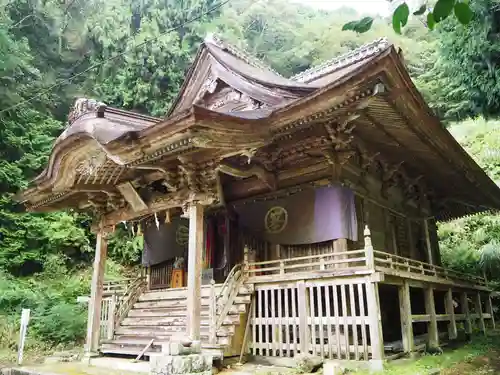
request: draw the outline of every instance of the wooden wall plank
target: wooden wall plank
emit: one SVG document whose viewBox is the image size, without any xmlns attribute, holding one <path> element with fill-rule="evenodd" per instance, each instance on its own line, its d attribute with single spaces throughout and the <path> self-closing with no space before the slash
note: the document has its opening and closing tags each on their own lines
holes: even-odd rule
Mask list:
<svg viewBox="0 0 500 375">
<path fill-rule="evenodd" d="M 343 318 L 347 317 L 347 309 L 346 294 L 346 290 L 347 286 L 346 285 L 342 285 L 340 286 L 341 290 L 341 300 L 342 316 Z M 346 346 L 344 347 L 349 347 L 349 335 L 348 324 L 346 319 L 344 319 L 343 329 L 344 339 L 345 343 L 342 344 Z M 345 359 L 348 360 L 350 359 L 350 355 L 349 351 L 345 351 Z"/>
<path fill-rule="evenodd" d="M 315 315 L 317 305 L 316 304 L 314 300 L 314 287 L 310 287 L 309 289 L 308 287 L 309 295 L 309 301 L 310 315 L 308 315 L 308 318 L 310 318 L 311 325 L 310 328 L 312 344 L 313 355 L 318 355 L 315 351 L 317 342 L 316 339 L 316 328 L 317 328 L 315 320 Z"/>
<path fill-rule="evenodd" d="M 350 310 L 350 315 L 355 318 L 354 319 L 354 323 L 352 325 L 353 338 L 355 349 L 354 356 L 355 360 L 359 360 L 358 343 L 358 335 L 357 322 L 356 315 L 357 317 L 356 308 L 356 297 L 354 294 L 354 288 L 353 284 L 350 284 L 349 287 Z"/>
<path fill-rule="evenodd" d="M 291 292 L 291 297 L 292 305 L 291 305 L 293 321 L 293 331 L 292 329 L 293 336 L 291 337 L 293 345 L 292 346 L 294 355 L 295 354 L 297 354 L 299 350 L 299 342 L 298 327 L 296 323 L 296 319 L 298 316 L 298 312 L 296 300 L 297 296 L 297 289 L 292 287 Z"/>
<path fill-rule="evenodd" d="M 341 359 L 340 336 L 340 330 L 339 313 L 338 290 L 339 287 L 337 285 L 333 285 L 333 298 L 334 308 L 335 326 L 335 330 L 336 340 L 335 340 L 337 351 L 337 359 Z"/>
<path fill-rule="evenodd" d="M 358 293 L 360 305 L 360 316 L 364 317 L 368 316 L 367 315 L 365 307 L 365 301 L 364 284 L 358 283 L 360 284 L 357 284 L 358 289 Z M 368 360 L 368 351 L 367 336 L 366 331 L 367 329 L 367 325 L 365 321 L 362 321 L 361 326 L 362 330 L 361 330 L 363 350 L 363 358 L 364 360 Z"/>
<path fill-rule="evenodd" d="M 325 305 L 327 321 L 327 331 L 328 353 L 328 357 L 333 360 L 333 353 L 334 333 L 332 329 L 332 321 L 331 298 L 331 286 L 327 285 L 323 288 L 325 288 Z M 335 286 L 332 287 L 335 288 Z"/>
</svg>

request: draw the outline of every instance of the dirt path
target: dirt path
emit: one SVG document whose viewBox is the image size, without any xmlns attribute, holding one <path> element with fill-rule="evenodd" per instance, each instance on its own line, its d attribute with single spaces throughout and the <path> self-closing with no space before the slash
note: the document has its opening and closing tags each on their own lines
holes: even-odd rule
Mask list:
<svg viewBox="0 0 500 375">
<path fill-rule="evenodd" d="M 442 370 L 440 375 L 479 375 L 496 374 L 500 374 L 500 348 L 498 349 L 491 350 L 485 355 L 479 356 L 468 359 L 466 361 L 459 363 L 451 368 Z"/>
</svg>

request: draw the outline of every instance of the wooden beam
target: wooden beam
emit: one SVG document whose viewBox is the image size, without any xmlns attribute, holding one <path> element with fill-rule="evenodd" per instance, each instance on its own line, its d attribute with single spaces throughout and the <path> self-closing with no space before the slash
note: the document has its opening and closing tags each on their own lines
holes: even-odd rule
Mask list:
<svg viewBox="0 0 500 375">
<path fill-rule="evenodd" d="M 465 315 L 464 327 L 467 334 L 471 334 L 472 332 L 472 327 L 468 299 L 467 292 L 462 292 L 460 296 L 460 298 L 461 302 L 460 302 L 462 314 Z"/>
<path fill-rule="evenodd" d="M 430 315 L 430 320 L 428 326 L 428 344 L 430 348 L 439 348 L 439 337 L 437 323 L 435 307 L 434 294 L 434 290 L 431 286 L 424 288 L 425 304 L 426 314 Z"/>
<path fill-rule="evenodd" d="M 410 353 L 414 351 L 414 341 L 413 328 L 411 306 L 410 292 L 410 288 L 409 284 L 407 280 L 405 280 L 402 286 L 398 287 L 399 293 L 400 314 L 401 320 L 402 340 L 405 353 Z"/>
<path fill-rule="evenodd" d="M 101 305 L 103 290 L 104 275 L 107 252 L 107 242 L 105 238 L 105 233 L 101 230 L 97 235 L 95 255 L 93 266 L 93 271 L 91 289 L 91 294 L 88 306 L 88 312 L 87 333 L 85 349 L 86 356 L 90 356 L 98 353 L 99 345 L 101 310 Z"/>
<path fill-rule="evenodd" d="M 103 227 L 113 226 L 120 222 L 133 220 L 144 216 L 176 207 L 181 207 L 184 201 L 189 198 L 189 192 L 187 189 L 181 191 L 170 193 L 152 200 L 145 209 L 139 211 L 135 211 L 130 207 L 120 210 L 112 212 L 103 216 L 101 220 Z"/>
<path fill-rule="evenodd" d="M 486 331 L 483 313 L 482 308 L 481 296 L 479 292 L 478 291 L 475 295 L 475 306 L 476 314 L 478 314 L 478 319 L 479 329 L 484 333 L 486 333 Z"/>
<path fill-rule="evenodd" d="M 129 204 L 133 211 L 137 211 L 146 210 L 148 207 L 139 195 L 133 186 L 130 182 L 127 182 L 116 186 L 117 188 Z"/>
<path fill-rule="evenodd" d="M 189 205 L 188 209 L 189 221 L 188 263 L 188 267 L 187 304 L 187 317 L 186 322 L 188 339 L 192 340 L 200 340 L 201 289 L 202 262 L 203 252 L 204 230 L 203 214 L 205 208 L 200 204 L 194 203 Z"/>
<path fill-rule="evenodd" d="M 449 338 L 452 340 L 456 339 L 458 335 L 457 333 L 457 329 L 455 317 L 452 290 L 450 287 L 446 292 L 445 295 L 445 306 L 446 312 L 450 317 L 450 321 L 448 325 Z"/>
</svg>

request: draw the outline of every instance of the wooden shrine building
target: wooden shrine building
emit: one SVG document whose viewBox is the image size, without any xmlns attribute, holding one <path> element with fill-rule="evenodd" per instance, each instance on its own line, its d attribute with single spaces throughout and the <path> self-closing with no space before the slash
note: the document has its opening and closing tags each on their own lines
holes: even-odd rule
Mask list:
<svg viewBox="0 0 500 375">
<path fill-rule="evenodd" d="M 395 47 L 381 39 L 287 79 L 252 57 L 212 35 L 203 42 L 175 102 L 163 119 L 110 107 L 95 100 L 79 99 L 68 116 L 68 126 L 55 142 L 46 168 L 20 196 L 29 211 L 45 212 L 70 208 L 94 214 L 97 242 L 88 319 L 87 351 L 135 355 L 146 348 L 146 356 L 158 355 L 163 343 L 180 336 L 202 341 L 203 349 L 221 357 L 239 355 L 242 350 L 256 357 L 290 359 L 302 352 L 340 360 L 361 360 L 379 364 L 382 360 L 453 340 L 463 329 L 468 333 L 494 324 L 489 287 L 483 278 L 451 271 L 441 267 L 435 222 L 500 208 L 500 190 L 432 114 L 413 84 Z M 104 280 L 107 236 L 119 224 L 144 237 L 143 263 L 147 270 L 144 277 L 112 283 Z"/>
</svg>

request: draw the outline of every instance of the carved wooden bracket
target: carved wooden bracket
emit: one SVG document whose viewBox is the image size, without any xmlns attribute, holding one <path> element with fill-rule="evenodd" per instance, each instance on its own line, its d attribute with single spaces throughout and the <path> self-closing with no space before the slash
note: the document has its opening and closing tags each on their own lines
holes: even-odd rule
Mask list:
<svg viewBox="0 0 500 375">
<path fill-rule="evenodd" d="M 388 190 L 397 184 L 397 177 L 399 173 L 404 162 L 401 162 L 395 165 L 390 165 L 384 161 L 379 161 L 382 168 L 382 177 L 381 196 L 387 199 L 388 197 Z"/>
<path fill-rule="evenodd" d="M 355 114 L 348 114 L 345 118 L 339 120 L 337 126 L 334 126 L 330 123 L 325 123 L 324 126 L 335 150 L 344 150 L 350 148 L 353 138 L 352 132 L 356 125 L 350 122 L 360 116 Z"/>
<path fill-rule="evenodd" d="M 332 182 L 336 182 L 340 180 L 342 168 L 349 160 L 349 159 L 355 155 L 355 151 L 335 151 L 331 149 L 323 149 L 322 152 L 327 161 L 332 167 Z"/>
<path fill-rule="evenodd" d="M 255 176 L 266 184 L 271 190 L 276 190 L 277 186 L 276 176 L 272 173 L 268 171 L 264 168 L 258 165 L 251 165 L 249 168 L 245 169 L 238 168 L 224 163 L 222 163 L 218 166 L 218 170 L 224 173 L 235 177 L 244 178 Z"/>
</svg>

